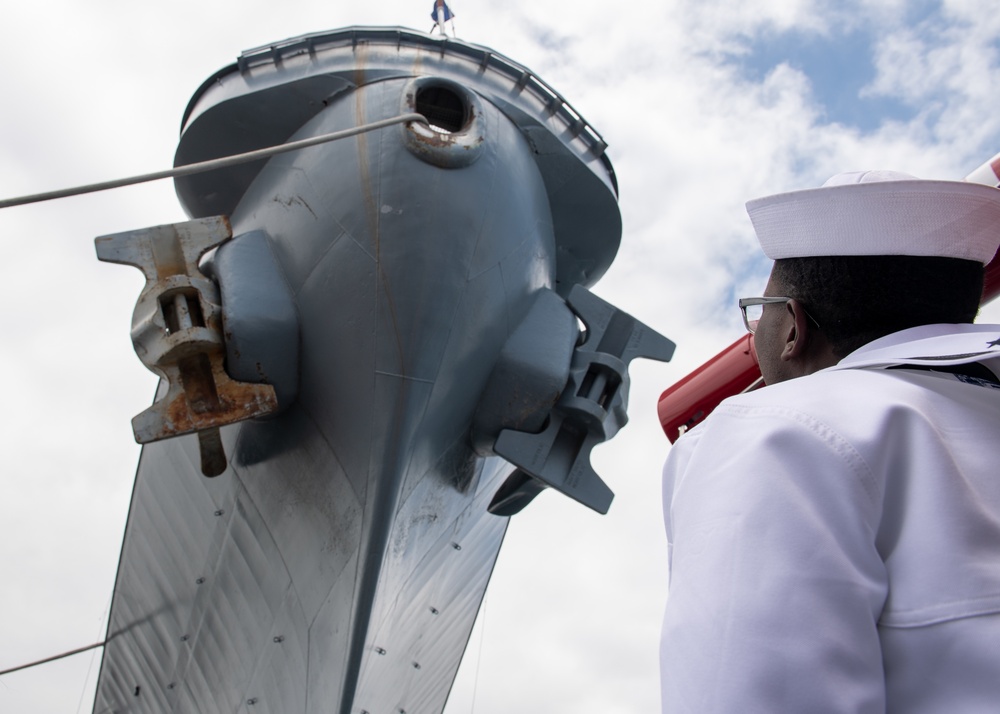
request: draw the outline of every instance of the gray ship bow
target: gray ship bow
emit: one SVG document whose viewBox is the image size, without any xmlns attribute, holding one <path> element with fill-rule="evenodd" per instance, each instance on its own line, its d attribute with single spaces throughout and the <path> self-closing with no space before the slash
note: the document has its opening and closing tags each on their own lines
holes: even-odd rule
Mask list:
<svg viewBox="0 0 1000 714">
<path fill-rule="evenodd" d="M 509 522 L 541 489 L 552 488 L 604 513 L 612 492 L 590 466 L 590 449 L 625 424 L 629 361 L 636 356 L 669 359 L 674 345 L 586 290 L 609 268 L 622 234 L 615 178 L 601 138 L 556 92 L 525 68 L 486 48 L 398 28 L 352 28 L 298 38 L 250 51 L 205 82 L 187 107 L 175 163 L 186 164 L 307 138 L 412 112 L 427 117 L 259 161 L 176 179 L 177 194 L 193 221 L 97 239 L 100 258 L 141 267 L 148 279 L 132 324 L 138 355 L 162 377 L 155 404 L 133 422 L 142 450 L 118 573 L 94 712 L 441 713 Z"/>
</svg>

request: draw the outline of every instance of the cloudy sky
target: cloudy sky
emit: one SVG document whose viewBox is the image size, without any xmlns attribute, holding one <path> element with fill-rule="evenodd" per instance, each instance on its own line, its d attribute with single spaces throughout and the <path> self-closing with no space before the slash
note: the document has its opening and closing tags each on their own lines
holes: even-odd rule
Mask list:
<svg viewBox="0 0 1000 714">
<path fill-rule="evenodd" d="M 514 519 L 446 714 L 571 711 L 577 714 L 650 712 L 658 710 L 657 656 L 659 621 L 666 594 L 665 551 L 660 512 L 659 467 L 669 447 L 655 419 L 658 393 L 741 335 L 736 297 L 759 293 L 770 265 L 758 254 L 742 204 L 750 197 L 817 185 L 837 171 L 887 167 L 927 178 L 960 178 L 1000 150 L 1000 17 L 992 0 L 949 2 L 914 0 L 637 0 L 630 3 L 453 0 L 458 35 L 525 64 L 564 95 L 606 139 L 619 179 L 625 234 L 617 261 L 595 291 L 678 342 L 676 360 L 668 365 L 634 364 L 629 427 L 595 454 L 595 466 L 618 495 L 609 515 L 602 518 L 548 491 Z M 128 336 L 131 312 L 142 282 L 138 271 L 96 262 L 94 236 L 184 220 L 169 181 L 0 212 L 0 405 L 0 669 L 101 640 L 138 456 L 129 419 L 149 404 L 156 381 L 135 356 Z M 180 0 L 160 6 L 121 0 L 39 0 L 6 8 L 0 30 L 0 198 L 167 168 L 171 162 L 182 112 L 200 82 L 246 49 L 297 35 L 356 24 L 430 28 L 430 0 L 388 0 L 359 2 Z M 87 654 L 0 680 L 0 712 L 89 712 L 100 655 Z M 984 315 L 1000 322 L 996 305 Z"/>
</svg>

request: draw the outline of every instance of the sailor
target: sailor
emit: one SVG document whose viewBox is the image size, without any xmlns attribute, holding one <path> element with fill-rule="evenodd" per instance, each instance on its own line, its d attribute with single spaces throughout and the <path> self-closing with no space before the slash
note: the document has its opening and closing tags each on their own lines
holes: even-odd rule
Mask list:
<svg viewBox="0 0 1000 714">
<path fill-rule="evenodd" d="M 1000 242 L 1000 189 L 962 182 L 924 181 L 897 172 L 875 171 L 838 175 L 821 187 L 749 201 L 747 208 L 764 253 L 775 262 L 762 296 L 740 300 L 767 387 L 728 399 L 673 446 L 664 469 L 664 509 L 670 556 L 670 586 L 661 644 L 663 712 L 907 712 L 983 712 L 1000 710 L 1000 379 L 1000 325 L 975 324 L 985 271 Z"/>
</svg>

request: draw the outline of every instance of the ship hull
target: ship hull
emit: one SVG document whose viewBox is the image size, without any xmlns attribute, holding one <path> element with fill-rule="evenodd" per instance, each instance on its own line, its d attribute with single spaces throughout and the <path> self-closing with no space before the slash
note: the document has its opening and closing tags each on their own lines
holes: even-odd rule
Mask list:
<svg viewBox="0 0 1000 714">
<path fill-rule="evenodd" d="M 464 129 L 432 135 L 400 125 L 272 159 L 256 171 L 230 212 L 235 236 L 264 233 L 297 312 L 297 396 L 275 417 L 223 427 L 221 436 L 230 464 L 219 478 L 201 476 L 197 437 L 190 435 L 144 446 L 141 456 L 113 602 L 95 712 L 442 712 L 504 536 L 508 519 L 488 514 L 487 507 L 512 468 L 501 459 L 474 449 L 470 429 L 479 399 L 501 350 L 541 289 L 560 290 L 559 245 L 549 183 L 537 160 L 538 148 L 509 116 L 473 90 L 444 81 L 441 87 L 463 95 L 469 115 Z M 389 77 L 338 92 L 289 138 L 302 139 L 392 116 L 414 102 L 414 76 Z M 590 259 L 579 250 L 576 268 Z"/>
</svg>

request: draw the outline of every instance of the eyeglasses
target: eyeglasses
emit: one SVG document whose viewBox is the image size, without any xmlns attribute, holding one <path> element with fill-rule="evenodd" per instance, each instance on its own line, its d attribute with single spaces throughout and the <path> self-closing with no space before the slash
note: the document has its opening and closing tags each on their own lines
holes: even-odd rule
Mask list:
<svg viewBox="0 0 1000 714">
<path fill-rule="evenodd" d="M 771 304 L 783 304 L 793 299 L 789 297 L 753 297 L 739 299 L 738 304 L 741 310 L 745 326 L 750 334 L 754 334 L 757 328 L 758 323 L 762 316 L 764 305 Z M 808 318 L 819 328 L 819 324 L 803 307 L 803 310 Z"/>
<path fill-rule="evenodd" d="M 781 304 L 786 303 L 792 298 L 786 297 L 752 297 L 739 299 L 738 304 L 741 310 L 744 323 L 749 333 L 754 334 L 757 328 L 757 325 L 762 316 L 764 305 L 771 304 Z"/>
</svg>

